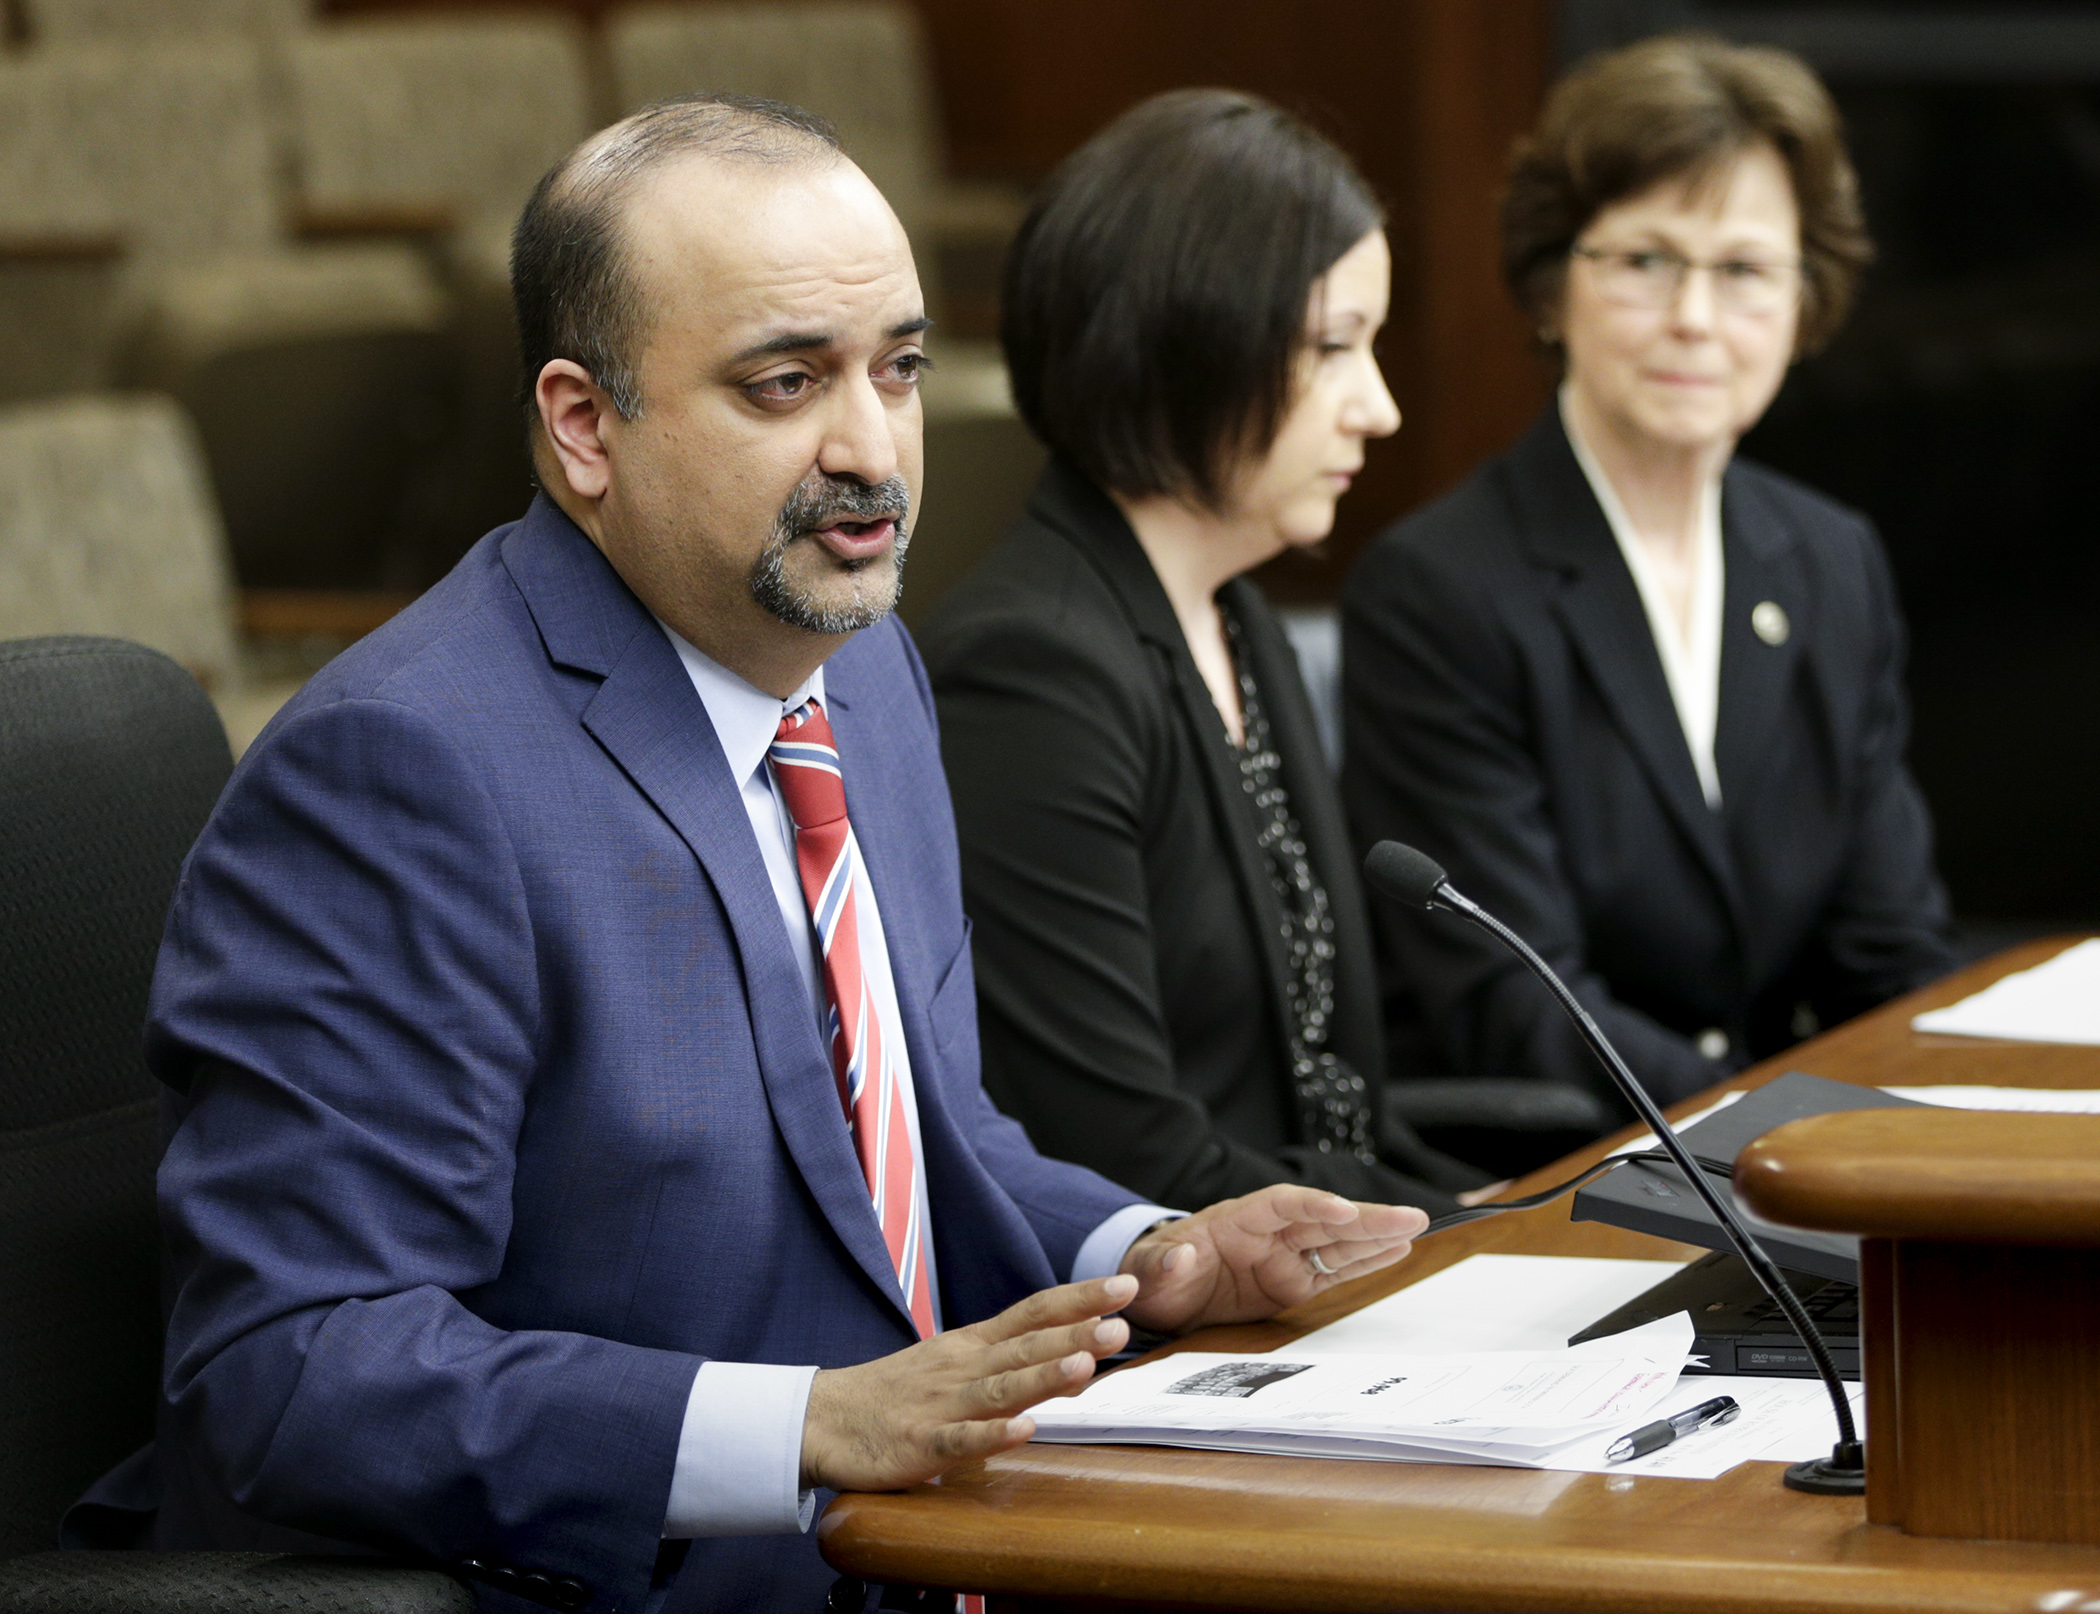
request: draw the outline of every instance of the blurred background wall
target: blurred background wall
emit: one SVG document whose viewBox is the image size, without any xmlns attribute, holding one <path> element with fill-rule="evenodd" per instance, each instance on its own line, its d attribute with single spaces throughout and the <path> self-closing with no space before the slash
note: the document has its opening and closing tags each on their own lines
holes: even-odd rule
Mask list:
<svg viewBox="0 0 2100 1614">
<path fill-rule="evenodd" d="M 1559 68 L 1586 52 L 1683 25 L 1789 46 L 1825 74 L 1844 110 L 1880 255 L 1851 326 L 1828 353 L 1801 366 L 1745 450 L 1869 512 L 1887 540 L 1913 630 L 1914 762 L 1940 823 L 1942 861 L 1961 914 L 1986 941 L 2057 924 L 2100 925 L 2100 838 L 2090 832 L 2100 791 L 2100 559 L 2088 493 L 2100 422 L 2100 5 L 1851 0 L 1844 4 L 1590 0 L 912 0 L 930 104 L 931 140 L 953 186 L 924 216 L 1010 220 L 1026 188 L 1107 119 L 1149 92 L 1199 82 L 1252 88 L 1309 114 L 1352 151 L 1392 207 L 1397 283 L 1383 360 L 1407 425 L 1372 455 L 1324 552 L 1277 562 L 1264 579 L 1282 601 L 1316 610 L 1373 531 L 1451 486 L 1516 435 L 1550 394 L 1553 378 L 1498 283 L 1494 222 L 1504 160 Z M 938 252 L 943 329 L 957 345 L 938 446 L 928 443 L 940 488 L 981 479 L 976 508 L 992 508 L 1025 478 L 1030 448 L 1001 408 L 992 356 L 999 229 L 964 230 Z M 347 32 L 384 19 L 555 17 L 575 26 L 594 116 L 621 107 L 617 40 L 631 0 L 313 0 L 306 29 Z M 500 370 L 500 297 L 500 227 L 481 245 L 458 238 L 439 256 L 455 337 Z M 412 207 L 333 210 L 309 193 L 289 231 L 303 239 L 424 229 Z M 361 583 L 396 589 L 494 516 L 449 518 L 444 540 L 417 539 Z M 134 7 L 140 0 L 0 0 L 0 18 L 14 55 L 34 54 L 39 13 Z M 983 534 L 929 536 L 906 600 L 922 610 Z M 205 421 L 204 447 L 242 559 L 236 460 Z M 515 460 L 497 464 L 486 506 L 523 504 Z M 500 395 L 506 382 L 453 371 L 453 389 Z M 246 626 L 267 626 L 271 601 L 246 590 Z M 393 341 L 422 340 L 397 311 Z"/>
</svg>

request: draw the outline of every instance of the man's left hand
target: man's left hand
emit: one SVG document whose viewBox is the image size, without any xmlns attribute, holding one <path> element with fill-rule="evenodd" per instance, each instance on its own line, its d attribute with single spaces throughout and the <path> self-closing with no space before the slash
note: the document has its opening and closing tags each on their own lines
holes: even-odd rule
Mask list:
<svg viewBox="0 0 2100 1614">
<path fill-rule="evenodd" d="M 1154 1230 L 1132 1245 L 1119 1270 L 1140 1279 L 1140 1292 L 1123 1313 L 1136 1326 L 1176 1334 L 1204 1326 L 1262 1319 L 1335 1285 L 1372 1273 L 1401 1259 L 1428 1224 L 1427 1214 L 1416 1208 L 1352 1202 L 1323 1190 L 1285 1183 L 1218 1204 Z"/>
</svg>

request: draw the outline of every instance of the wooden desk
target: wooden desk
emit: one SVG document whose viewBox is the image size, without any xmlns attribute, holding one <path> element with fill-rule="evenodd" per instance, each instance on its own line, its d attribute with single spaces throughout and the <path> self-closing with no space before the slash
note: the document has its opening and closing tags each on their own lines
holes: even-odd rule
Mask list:
<svg viewBox="0 0 2100 1614">
<path fill-rule="evenodd" d="M 993 1603 L 1032 1614 L 1131 1607 L 1239 1610 L 1521 1611 L 1525 1614 L 1908 1610 L 2100 1614 L 2100 1548 L 1924 1540 L 1866 1523 L 1861 1499 L 1805 1496 L 1782 1488 L 1779 1464 L 1746 1464 L 1717 1481 L 1244 1456 L 1154 1448 L 1030 1446 L 902 1494 L 840 1497 L 818 1527 L 827 1560 L 861 1578 L 1008 1593 Z M 1753 1086 L 1788 1069 L 1872 1085 L 1972 1084 L 2100 1089 L 2100 1049 L 1915 1035 L 1908 1018 L 2060 951 L 2070 938 L 2024 946 L 1824 1035 L 1713 1090 Z M 1179 1348 L 1267 1351 L 1479 1251 L 1688 1259 L 1699 1251 L 1600 1225 L 1570 1223 L 1563 1204 L 1456 1228 L 1425 1241 L 1402 1267 L 1324 1296 L 1272 1323 L 1208 1331 Z M 1547 1186 L 1611 1146 L 1602 1143 L 1524 1181 L 1519 1193 Z M 1712 1101 L 1709 1093 L 1680 1106 L 1672 1118 Z"/>
</svg>

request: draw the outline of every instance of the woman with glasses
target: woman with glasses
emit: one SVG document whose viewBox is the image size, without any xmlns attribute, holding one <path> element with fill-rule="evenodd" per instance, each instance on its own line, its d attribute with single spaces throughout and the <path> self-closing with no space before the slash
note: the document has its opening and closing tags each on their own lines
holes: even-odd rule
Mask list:
<svg viewBox="0 0 2100 1614">
<path fill-rule="evenodd" d="M 1508 284 L 1564 370 L 1557 397 L 1523 439 L 1449 496 L 1380 536 L 1344 588 L 1345 800 L 1360 849 L 1388 837 L 1414 844 L 1448 867 L 1455 884 L 1516 928 L 1562 973 L 1658 1100 L 1674 1100 L 1941 972 L 1949 962 L 1927 810 L 1905 766 L 1904 630 L 1881 543 L 1864 517 L 1734 454 L 1798 357 L 1830 340 L 1871 252 L 1833 102 L 1809 70 L 1789 54 L 1679 34 L 1588 60 L 1555 89 L 1537 132 L 1517 148 L 1502 218 Z M 1610 1092 L 1565 1017 L 1519 964 L 1468 926 L 1374 902 L 1390 1014 L 1427 1068 L 1539 1077 Z"/>
</svg>

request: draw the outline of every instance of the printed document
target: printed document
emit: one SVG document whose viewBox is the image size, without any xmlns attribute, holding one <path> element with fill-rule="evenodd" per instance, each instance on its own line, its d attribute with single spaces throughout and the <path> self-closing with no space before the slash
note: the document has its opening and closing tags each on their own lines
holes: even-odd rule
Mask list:
<svg viewBox="0 0 2100 1614">
<path fill-rule="evenodd" d="M 1884 1087 L 1884 1092 L 1916 1102 L 1956 1108 L 2035 1113 L 2100 1113 L 2100 1091 L 1953 1085 L 1918 1087 Z"/>
<path fill-rule="evenodd" d="M 1033 1409 L 1038 1439 L 1053 1442 L 1170 1444 L 1236 1451 L 1542 1467 L 1553 1453 L 1589 1437 L 1609 1437 L 1643 1421 L 1676 1388 L 1693 1338 L 1691 1319 L 1682 1313 L 1606 1339 L 1552 1351 L 1322 1355 L 1293 1349 L 1253 1356 L 1183 1353 L 1107 1375 L 1076 1397 L 1052 1400 Z"/>
<path fill-rule="evenodd" d="M 2039 965 L 2002 978 L 1980 992 L 1947 1007 L 1915 1016 L 1911 1024 L 1916 1031 L 2031 1041 L 2100 1045 L 2100 938 L 2079 943 Z"/>
<path fill-rule="evenodd" d="M 1835 1435 L 1831 1410 L 1820 1380 L 1691 1374 L 1667 1379 L 1662 1394 L 1622 1419 L 1530 1431 L 1538 1447 L 1460 1423 L 1410 1429 L 1389 1412 L 1373 1433 L 1336 1434 L 1333 1422 L 1307 1423 L 1269 1413 L 1285 1404 L 1273 1392 L 1301 1379 L 1296 1395 L 1309 1400 L 1324 1382 L 1352 1417 L 1351 1401 L 1382 1400 L 1402 1387 L 1361 1395 L 1395 1374 L 1391 1361 L 1463 1363 L 1476 1369 L 1474 1378 L 1420 1391 L 1450 1401 L 1472 1388 L 1526 1373 L 1552 1397 L 1554 1374 L 1538 1364 L 1585 1355 L 1619 1360 L 1627 1377 L 1663 1337 L 1670 1343 L 1659 1359 L 1672 1376 L 1685 1362 L 1693 1331 L 1683 1315 L 1569 1350 L 1565 1338 L 1662 1280 L 1677 1263 L 1612 1259 L 1484 1254 L 1466 1259 L 1303 1338 L 1269 1357 L 1184 1354 L 1105 1376 L 1080 1396 L 1035 1408 L 1040 1440 L 1173 1445 L 1307 1455 L 1520 1466 L 1549 1470 L 1712 1479 L 1747 1460 L 1794 1461 L 1826 1454 Z M 1641 1459 L 1610 1465 L 1604 1451 L 1617 1436 L 1720 1395 L 1732 1395 L 1744 1409 L 1736 1422 L 1697 1432 Z M 1556 1391 L 1564 1413 L 1580 1414 L 1583 1392 L 1594 1397 L 1612 1381 L 1602 1374 L 1587 1381 L 1562 1376 Z M 1347 1362 L 1356 1370 L 1314 1379 L 1308 1365 L 1338 1367 Z M 1191 1378 L 1205 1387 L 1195 1395 L 1163 1393 Z M 1848 1385 L 1855 1415 L 1864 1431 L 1863 1392 Z M 1298 1368 L 1282 1380 L 1266 1378 L 1275 1363 Z M 1136 1381 L 1108 1398 L 1103 1393 L 1127 1377 Z M 1164 1418 L 1135 1410 L 1166 1405 Z"/>
</svg>

